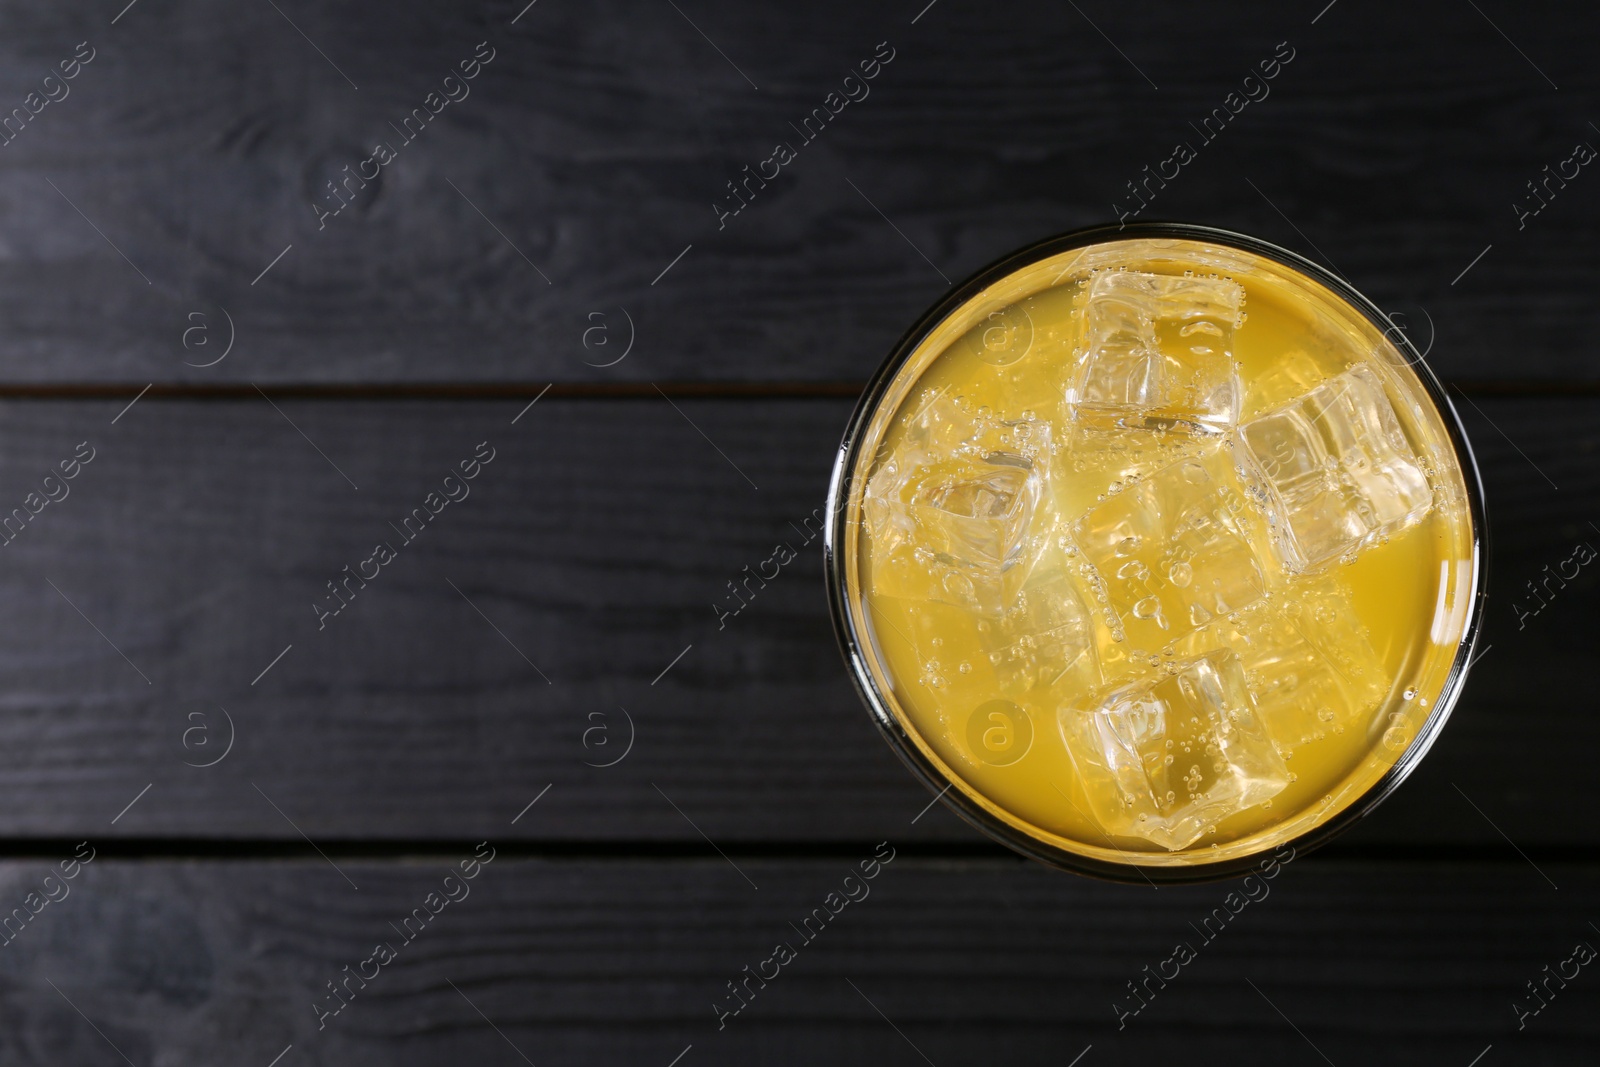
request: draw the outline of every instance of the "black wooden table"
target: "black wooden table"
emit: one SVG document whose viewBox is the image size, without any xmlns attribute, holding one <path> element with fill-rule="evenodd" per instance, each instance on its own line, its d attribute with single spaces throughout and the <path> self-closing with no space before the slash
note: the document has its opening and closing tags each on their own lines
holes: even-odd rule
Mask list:
<svg viewBox="0 0 1600 1067">
<path fill-rule="evenodd" d="M 1327 2 L 1212 5 L 638 2 L 310 3 L 300 0 L 7 3 L 0 33 L 0 408 L 0 835 L 0 1064 L 737 1064 L 1594 1063 L 1600 978 L 1582 965 L 1600 942 L 1594 569 L 1570 562 L 1599 537 L 1595 266 L 1596 12 L 1564 4 Z M 1260 235 L 1326 263 L 1398 316 L 1458 396 L 1490 497 L 1493 578 L 1482 661 L 1437 748 L 1400 793 L 1333 846 L 1284 866 L 1266 894 L 1206 925 L 1236 887 L 1125 888 L 1049 872 L 988 843 L 919 788 L 877 736 L 847 682 L 827 617 L 814 516 L 852 399 L 901 331 L 955 281 L 1039 236 L 1120 218 L 1195 220 Z M 785 541 L 801 552 L 738 616 L 718 620 L 728 585 Z M 799 925 L 875 855 L 877 877 L 824 927 Z M 1181 940 L 1199 950 L 1176 978 L 1150 983 Z M 774 979 L 750 983 L 781 941 L 798 946 Z"/>
</svg>

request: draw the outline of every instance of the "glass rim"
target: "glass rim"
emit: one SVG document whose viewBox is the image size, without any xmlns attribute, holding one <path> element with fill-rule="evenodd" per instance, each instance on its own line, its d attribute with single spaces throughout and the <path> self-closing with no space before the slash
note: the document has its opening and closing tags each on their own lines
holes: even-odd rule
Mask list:
<svg viewBox="0 0 1600 1067">
<path fill-rule="evenodd" d="M 1044 238 L 995 260 L 952 287 L 913 323 L 869 380 L 850 417 L 831 471 L 823 536 L 824 571 L 835 634 L 855 688 L 889 746 L 936 798 L 982 833 L 1026 857 L 1061 870 L 1113 882 L 1177 884 L 1218 881 L 1254 871 L 1273 847 L 1229 859 L 1180 865 L 1151 865 L 1104 860 L 1052 845 L 1003 820 L 973 801 L 921 750 L 874 681 L 866 659 L 876 654 L 866 650 L 851 615 L 846 567 L 839 550 L 846 532 L 859 443 L 895 378 L 933 330 L 988 287 L 1030 265 L 1063 252 L 1116 240 L 1173 238 L 1206 242 L 1253 254 L 1299 272 L 1323 286 L 1376 326 L 1405 359 L 1439 414 L 1461 472 L 1470 523 L 1472 586 L 1462 633 L 1438 699 L 1406 749 L 1382 775 L 1337 814 L 1274 848 L 1290 847 L 1296 857 L 1328 842 L 1370 813 L 1410 775 L 1432 747 L 1460 697 L 1480 637 L 1487 595 L 1489 536 L 1485 498 L 1477 462 L 1459 415 L 1441 381 L 1407 334 L 1381 308 L 1342 277 L 1298 253 L 1255 237 L 1211 226 L 1176 222 L 1145 222 L 1087 227 Z"/>
</svg>

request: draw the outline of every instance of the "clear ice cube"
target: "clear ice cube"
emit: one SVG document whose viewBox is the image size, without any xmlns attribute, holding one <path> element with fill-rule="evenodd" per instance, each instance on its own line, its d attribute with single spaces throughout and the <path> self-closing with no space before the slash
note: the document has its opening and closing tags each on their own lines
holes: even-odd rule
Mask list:
<svg viewBox="0 0 1600 1067">
<path fill-rule="evenodd" d="M 1181 657 L 1209 648 L 1225 648 L 1239 656 L 1261 722 L 1286 751 L 1362 725 L 1387 692 L 1389 679 L 1351 608 L 1349 590 L 1329 578 L 1312 583 L 1302 578 L 1284 595 L 1257 602 L 1248 609 L 1220 619 L 1181 640 L 1174 650 Z"/>
<path fill-rule="evenodd" d="M 1091 430 L 1170 430 L 1194 435 L 1226 432 L 1237 423 L 1242 387 L 1232 351 L 1233 332 L 1240 323 L 1244 292 L 1236 282 L 1220 278 L 1180 277 L 1131 272 L 1106 272 L 1095 276 L 1087 296 L 1085 349 L 1065 400 L 1075 422 Z"/>
<path fill-rule="evenodd" d="M 1073 538 L 1096 571 L 1115 617 L 1114 624 L 1138 648 L 1157 649 L 1212 619 L 1246 607 L 1263 595 L 1265 583 L 1249 531 L 1249 504 L 1237 483 L 1229 450 L 1217 443 L 1163 468 L 1104 500 L 1085 514 L 1073 527 Z"/>
<path fill-rule="evenodd" d="M 965 457 L 934 462 L 913 470 L 886 511 L 884 544 L 888 549 L 875 571 L 874 586 L 879 594 L 953 603 L 986 615 L 998 615 L 1008 598 L 1007 591 L 1020 583 L 1024 541 L 1040 494 L 1040 477 L 1025 457 L 996 453 L 983 457 Z"/>
<path fill-rule="evenodd" d="M 1049 453 L 1049 426 L 1038 420 L 1000 420 L 948 397 L 936 396 L 913 415 L 901 440 L 869 480 L 865 496 L 867 521 L 874 557 L 874 591 L 881 595 L 953 603 L 995 617 L 1028 573 L 1031 526 L 1040 500 Z"/>
<path fill-rule="evenodd" d="M 947 460 L 930 465 L 911 494 L 910 507 L 931 549 L 965 566 L 1002 569 L 1014 563 L 1020 552 L 1022 539 L 1037 502 L 1040 481 L 1027 458 L 1005 453 L 992 453 L 987 456 Z"/>
<path fill-rule="evenodd" d="M 928 457 L 940 457 L 952 455 L 979 436 L 983 424 L 987 419 L 987 413 L 982 413 L 964 397 L 952 393 L 949 385 L 934 389 L 930 389 L 907 404 L 911 411 L 905 419 L 900 453 Z"/>
<path fill-rule="evenodd" d="M 1067 562 L 1053 551 L 1048 561 L 1037 565 L 1010 604 L 1004 609 L 997 630 L 996 648 L 988 655 L 997 678 L 1007 690 L 1016 691 L 1049 687 L 1079 665 L 1092 670 L 1093 620 Z"/>
<path fill-rule="evenodd" d="M 1065 708 L 1058 714 L 1064 741 L 1096 818 L 1110 835 L 1144 838 L 1172 851 L 1191 845 L 1217 822 L 1276 795 L 1288 785 L 1288 770 L 1255 714 L 1239 657 L 1229 650 L 1216 650 L 1175 664 L 1171 673 L 1130 683 L 1109 691 L 1092 708 Z"/>
<path fill-rule="evenodd" d="M 1358 365 L 1293 401 L 1244 424 L 1240 433 L 1245 453 L 1262 488 L 1273 530 L 1271 541 L 1286 571 L 1292 574 L 1314 569 L 1421 521 L 1432 505 L 1432 491 L 1418 459 L 1407 440 L 1378 374 L 1370 366 Z"/>
</svg>

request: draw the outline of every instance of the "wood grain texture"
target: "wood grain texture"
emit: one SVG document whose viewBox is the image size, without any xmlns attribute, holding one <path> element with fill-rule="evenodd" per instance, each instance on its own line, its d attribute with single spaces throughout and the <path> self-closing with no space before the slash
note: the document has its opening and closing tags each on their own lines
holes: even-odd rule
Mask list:
<svg viewBox="0 0 1600 1067">
<path fill-rule="evenodd" d="M 73 2 L 2 8 L 0 119 L 86 39 L 95 57 L 0 153 L 0 519 L 86 444 L 95 458 L 0 553 L 0 1064 L 703 1064 L 1504 1063 L 1590 1064 L 1599 1034 L 1587 970 L 1534 1016 L 1527 985 L 1600 936 L 1600 832 L 1591 816 L 1596 575 L 1586 568 L 1534 615 L 1524 588 L 1600 534 L 1591 175 L 1528 189 L 1600 133 L 1593 125 L 1595 10 L 1357 1 L 1153 8 L 1104 2 L 718 4 L 476 0 L 470 4 Z M 1211 940 L 1199 928 L 1240 884 L 1156 889 L 1091 883 L 1017 860 L 936 806 L 882 744 L 847 681 L 827 619 L 817 544 L 804 539 L 856 389 L 910 323 L 955 281 L 1040 236 L 1115 219 L 1128 192 L 1285 41 L 1295 58 L 1138 216 L 1210 223 L 1272 239 L 1324 263 L 1398 314 L 1444 379 L 1474 387 L 1460 406 L 1484 470 L 1493 530 L 1485 651 L 1454 717 L 1411 782 L 1323 854 L 1297 858 Z M 747 208 L 720 225 L 712 204 L 885 41 L 896 58 Z M 317 196 L 373 150 L 483 40 L 495 58 L 338 216 L 317 220 Z M 882 840 L 900 854 L 811 944 L 795 929 Z M 500 855 L 409 944 L 397 927 L 484 838 Z M 749 607 L 720 626 L 714 604 L 781 540 L 802 550 Z M 782 940 L 799 955 L 722 1031 L 713 1006 Z M 398 957 L 321 1029 L 313 1003 L 385 940 Z M 394 528 L 482 447 L 495 457 L 413 541 Z M 312 606 L 383 541 L 396 556 L 321 624 Z M 48 867 L 86 838 L 102 849 L 58 903 L 37 904 Z M 1135 1016 L 1129 988 L 1181 941 L 1199 954 Z"/>
<path fill-rule="evenodd" d="M 680 1064 L 961 1063 L 1066 1064 L 1092 1044 L 1087 1063 L 1182 1057 L 1209 1064 L 1254 1057 L 1294 1063 L 1467 1063 L 1492 1043 L 1497 1061 L 1587 1064 L 1597 1037 L 1594 976 L 1584 969 L 1520 1030 L 1513 1002 L 1534 1005 L 1524 985 L 1598 937 L 1585 919 L 1600 905 L 1600 874 L 1593 866 L 1549 865 L 1558 893 L 1522 864 L 1354 864 L 1299 858 L 1267 880 L 1238 884 L 1150 890 L 1063 877 L 1019 861 L 931 862 L 900 853 L 806 940 L 795 929 L 873 850 L 810 861 L 740 861 L 756 890 L 719 858 L 704 862 L 525 862 L 498 857 L 406 942 L 396 927 L 440 887 L 457 854 L 412 863 L 337 862 L 359 892 L 325 863 L 93 863 L 0 952 L 0 996 L 9 1022 L 0 1035 L 6 1063 L 27 1065 L 203 1062 L 266 1063 L 292 1044 L 283 1064 L 667 1063 L 692 1045 Z M 371 957 L 378 942 L 392 943 L 397 956 L 319 1030 L 315 1003 L 334 1004 L 325 984 Z M 714 1003 L 734 1004 L 725 984 L 758 967 L 784 941 L 797 953 L 719 1032 Z M 1117 1008 L 1137 1004 L 1126 985 L 1156 971 L 1181 941 L 1197 954 L 1119 1030 Z M 42 881 L 41 864 L 0 866 L 0 901 L 8 906 Z"/>
<path fill-rule="evenodd" d="M 1597 380 L 1588 242 L 1596 199 L 1584 175 L 1556 188 L 1537 216 L 1520 219 L 1513 205 L 1593 131 L 1579 103 L 1596 86 L 1585 48 L 1596 28 L 1593 10 L 1517 11 L 1509 42 L 1471 6 L 1410 7 L 1345 0 L 1323 14 L 1261 2 L 1154 20 L 1134 6 L 1028 3 L 996 11 L 946 0 L 912 21 L 920 4 L 823 2 L 781 11 L 724 5 L 524 4 L 504 0 L 462 5 L 344 3 L 228 8 L 185 1 L 137 4 L 114 24 L 99 4 L 57 4 L 11 13 L 0 53 L 0 104 L 20 103 L 47 70 L 88 37 L 96 59 L 0 153 L 0 320 L 7 324 L 0 383 L 195 381 L 860 381 L 947 282 L 1044 235 L 1116 218 L 1130 183 L 1191 139 L 1201 152 L 1141 215 L 1219 224 L 1275 240 L 1331 264 L 1432 343 L 1441 372 L 1457 380 Z M 497 56 L 347 210 L 320 225 L 311 201 L 358 161 L 485 39 Z M 883 40 L 896 58 L 741 214 L 720 227 L 713 203 L 746 165 L 755 166 Z M 1295 60 L 1211 143 L 1192 131 L 1283 40 Z M 225 362 L 203 370 L 227 336 L 222 309 L 232 317 L 237 345 Z"/>
<path fill-rule="evenodd" d="M 548 784 L 552 792 L 505 836 L 536 843 L 633 842 L 740 845 L 878 840 L 929 802 L 879 738 L 848 684 L 827 617 L 818 546 L 800 535 L 821 500 L 848 401 L 541 400 L 517 418 L 523 402 L 265 400 L 220 402 L 143 399 L 112 425 L 120 400 L 0 404 L 0 504 L 19 503 L 50 467 L 86 439 L 99 451 L 62 502 L 50 505 L 0 552 L 0 596 L 14 620 L 0 645 L 0 833 L 14 837 L 114 835 L 132 838 L 377 841 L 460 839 L 497 832 Z M 1413 781 L 1347 839 L 1350 847 L 1508 848 L 1496 825 L 1524 849 L 1594 848 L 1586 769 L 1597 737 L 1580 664 L 1593 645 L 1595 576 L 1586 570 L 1519 630 L 1517 588 L 1591 539 L 1600 400 L 1480 398 L 1465 408 L 1487 482 L 1495 538 L 1485 653 L 1453 720 Z M 410 545 L 393 528 L 486 439 L 496 457 Z M 714 604 L 781 539 L 801 553 L 742 613 L 720 621 Z M 313 604 L 382 540 L 397 546 L 397 558 L 321 629 Z M 907 840 L 977 842 L 975 833 L 941 810 L 906 831 Z M 213 768 L 226 737 L 225 708 L 238 734 L 233 751 Z M 109 821 L 148 784 L 152 788 L 113 828 Z"/>
</svg>

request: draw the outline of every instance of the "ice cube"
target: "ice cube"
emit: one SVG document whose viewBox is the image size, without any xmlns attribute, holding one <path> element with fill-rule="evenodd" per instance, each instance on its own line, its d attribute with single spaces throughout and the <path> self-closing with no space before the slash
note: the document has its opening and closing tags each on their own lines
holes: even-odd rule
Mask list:
<svg viewBox="0 0 1600 1067">
<path fill-rule="evenodd" d="M 1171 673 L 1126 684 L 1105 694 L 1092 708 L 1067 707 L 1058 714 L 1063 738 L 1095 816 L 1109 835 L 1142 837 L 1172 851 L 1189 846 L 1217 822 L 1276 795 L 1288 785 L 1288 770 L 1255 714 L 1239 658 L 1229 650 L 1215 650 L 1175 664 Z"/>
<path fill-rule="evenodd" d="M 956 604 L 995 617 L 1028 572 L 1031 525 L 1038 506 L 1049 456 L 1049 425 L 1037 420 L 1000 420 L 947 397 L 936 397 L 911 417 L 903 436 L 870 479 L 865 493 L 868 530 L 872 538 L 874 592 L 883 595 Z"/>
<path fill-rule="evenodd" d="M 1240 428 L 1244 451 L 1261 485 L 1273 531 L 1271 539 L 1285 570 L 1292 574 L 1316 568 L 1421 521 L 1432 505 L 1432 489 L 1404 433 L 1378 374 L 1370 366 L 1358 365 L 1286 405 L 1251 420 Z"/>
<path fill-rule="evenodd" d="M 1234 473 L 1231 451 L 1218 442 L 1155 472 L 1090 509 L 1073 527 L 1073 538 L 1097 572 L 1116 618 L 1115 623 L 1138 648 L 1156 649 L 1212 619 L 1247 606 L 1263 595 L 1265 583 L 1251 539 L 1249 505 Z"/>
<path fill-rule="evenodd" d="M 935 461 L 960 457 L 981 457 L 997 453 L 1021 456 L 1042 472 L 1050 458 L 1052 426 L 1032 413 L 1010 417 L 996 414 L 986 407 L 975 405 L 963 395 L 952 395 L 948 386 L 930 390 L 906 404 L 909 410 L 897 440 L 892 440 L 880 449 L 880 464 L 868 484 L 867 499 L 895 494 L 915 467 Z"/>
<path fill-rule="evenodd" d="M 1241 385 L 1232 350 L 1233 331 L 1240 324 L 1244 289 L 1231 280 L 1201 277 L 1179 277 L 1131 272 L 1106 272 L 1095 276 L 1087 296 L 1085 350 L 1066 394 L 1066 405 L 1078 425 L 1093 430 L 1158 430 L 1194 434 L 1217 434 L 1234 427 L 1239 416 Z"/>
<path fill-rule="evenodd" d="M 1002 568 L 1014 562 L 1028 521 L 1037 502 L 1038 480 L 1028 459 L 1011 454 L 993 453 L 984 457 L 946 460 L 930 466 L 911 494 L 910 506 L 935 551 L 950 556 L 963 565 Z"/>
<path fill-rule="evenodd" d="M 874 587 L 879 594 L 955 603 L 990 616 L 999 614 L 1007 598 L 1008 575 L 1023 561 L 1023 545 L 1039 496 L 1041 478 L 1025 457 L 993 452 L 983 457 L 962 457 L 925 464 L 912 471 L 887 511 L 898 545 L 885 538 L 884 566 L 874 572 Z M 1024 572 L 1016 570 L 1009 585 L 1019 584 Z"/>
<path fill-rule="evenodd" d="M 999 682 L 1011 692 L 1052 686 L 1076 666 L 1093 670 L 1093 637 L 1092 618 L 1068 563 L 1056 550 L 1036 566 L 1011 603 L 1003 610 L 997 630 L 996 648 L 988 655 Z"/>
<path fill-rule="evenodd" d="M 1260 601 L 1243 611 L 1220 619 L 1177 642 L 1174 653 L 1182 657 L 1208 648 L 1226 648 L 1239 656 L 1260 720 L 1286 751 L 1353 727 L 1360 728 L 1388 690 L 1389 678 L 1350 607 L 1351 593 L 1341 583 L 1325 578 L 1314 582 L 1301 579 L 1284 595 Z"/>
<path fill-rule="evenodd" d="M 927 391 L 908 403 L 909 413 L 904 420 L 903 438 L 900 447 L 902 453 L 926 456 L 950 456 L 978 436 L 983 425 L 988 419 L 988 413 L 971 403 L 966 397 L 952 393 L 950 385 Z"/>
</svg>

